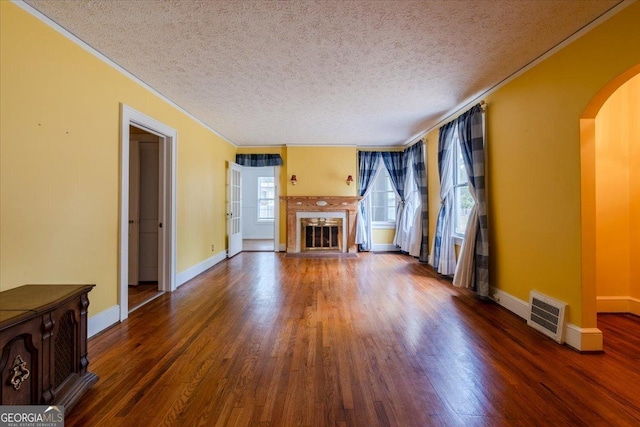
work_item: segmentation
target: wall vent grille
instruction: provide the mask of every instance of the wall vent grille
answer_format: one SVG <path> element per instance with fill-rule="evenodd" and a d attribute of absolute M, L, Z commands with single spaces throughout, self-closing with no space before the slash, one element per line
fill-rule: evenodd
<path fill-rule="evenodd" d="M 528 325 L 550 337 L 559 343 L 564 343 L 564 335 L 565 311 L 567 304 L 535 291 L 531 291 L 529 304 L 530 308 L 527 321 Z"/>

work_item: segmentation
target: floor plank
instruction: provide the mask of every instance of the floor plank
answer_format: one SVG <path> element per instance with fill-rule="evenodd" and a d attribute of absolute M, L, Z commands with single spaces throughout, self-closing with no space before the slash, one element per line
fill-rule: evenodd
<path fill-rule="evenodd" d="M 282 253 L 250 252 L 226 260 L 171 293 L 167 293 L 132 313 L 128 320 L 89 340 L 90 369 L 101 378 L 66 418 L 66 426 L 129 426 L 133 425 L 202 426 L 475 426 L 640 425 L 640 319 L 629 315 L 600 315 L 599 326 L 605 333 L 605 352 L 601 354 L 580 354 L 537 333 L 521 319 L 494 304 L 478 300 L 472 293 L 457 289 L 412 258 L 398 254 L 359 254 L 359 258 L 311 259 L 286 258 Z"/>
<path fill-rule="evenodd" d="M 258 251 L 258 252 L 262 251 L 271 252 L 275 250 L 274 239 L 243 239 L 242 244 L 242 250 L 245 251 Z"/>
<path fill-rule="evenodd" d="M 163 292 L 158 290 L 158 282 L 144 282 L 137 285 L 128 287 L 128 303 L 129 313 L 139 308 L 161 295 Z"/>

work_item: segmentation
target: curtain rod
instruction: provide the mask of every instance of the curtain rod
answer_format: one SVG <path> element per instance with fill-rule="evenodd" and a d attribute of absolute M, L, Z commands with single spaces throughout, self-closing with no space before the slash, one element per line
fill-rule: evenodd
<path fill-rule="evenodd" d="M 451 120 L 449 119 L 457 115 L 461 115 L 460 111 L 467 107 L 476 103 L 479 103 L 481 107 L 483 112 L 486 112 L 487 104 L 484 100 L 478 102 L 474 101 L 468 103 L 458 110 L 442 119 L 436 124 L 412 139 L 403 146 L 407 148 L 421 140 L 426 144 L 426 134 L 437 127 L 441 124 L 446 123 Z"/>

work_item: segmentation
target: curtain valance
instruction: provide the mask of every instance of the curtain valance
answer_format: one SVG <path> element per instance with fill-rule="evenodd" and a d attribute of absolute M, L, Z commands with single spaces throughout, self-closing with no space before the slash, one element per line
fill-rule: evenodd
<path fill-rule="evenodd" d="M 283 160 L 280 154 L 236 154 L 236 163 L 237 163 L 243 166 L 255 167 L 278 166 L 283 165 Z"/>

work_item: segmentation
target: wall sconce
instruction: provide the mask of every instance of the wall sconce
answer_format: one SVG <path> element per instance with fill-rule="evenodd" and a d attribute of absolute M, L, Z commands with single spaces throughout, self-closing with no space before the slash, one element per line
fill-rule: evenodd
<path fill-rule="evenodd" d="M 352 181 L 353 183 L 353 179 L 352 175 L 348 175 L 347 179 L 346 181 L 347 185 L 351 185 Z"/>
<path fill-rule="evenodd" d="M 296 185 L 297 183 L 297 178 L 295 174 L 293 175 L 292 175 L 290 180 L 292 185 Z"/>

